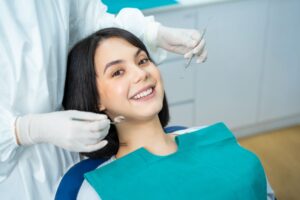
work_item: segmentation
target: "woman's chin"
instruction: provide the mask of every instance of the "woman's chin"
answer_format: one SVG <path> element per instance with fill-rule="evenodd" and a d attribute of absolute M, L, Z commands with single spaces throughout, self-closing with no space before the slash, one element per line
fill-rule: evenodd
<path fill-rule="evenodd" d="M 149 110 L 149 112 L 145 111 L 142 113 L 138 113 L 136 117 L 135 118 L 136 120 L 143 121 L 151 121 L 157 117 L 158 117 L 158 113 L 159 113 L 161 109 L 156 109 L 158 110 L 151 109 L 153 110 Z"/>
<path fill-rule="evenodd" d="M 134 123 L 132 124 L 140 123 L 138 124 L 142 123 L 145 123 L 150 122 L 154 120 L 158 119 L 158 112 L 153 113 L 153 112 L 149 113 L 145 113 L 141 114 L 142 113 L 137 113 L 136 115 L 124 116 L 125 118 L 124 122 L 129 123 Z"/>

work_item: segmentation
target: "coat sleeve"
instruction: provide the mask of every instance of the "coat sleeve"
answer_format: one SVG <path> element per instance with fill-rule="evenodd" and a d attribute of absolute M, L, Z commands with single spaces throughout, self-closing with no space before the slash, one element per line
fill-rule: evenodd
<path fill-rule="evenodd" d="M 72 5 L 70 5 L 70 48 L 78 41 L 83 38 L 100 29 L 111 27 L 116 27 L 124 29 L 131 32 L 141 39 L 147 47 L 153 59 L 158 63 L 162 61 L 166 56 L 166 51 L 158 48 L 156 41 L 159 23 L 155 21 L 153 16 L 145 17 L 141 11 L 137 9 L 131 8 L 124 8 L 116 15 L 111 14 L 107 12 L 107 6 L 98 0 L 90 0 L 88 1 L 79 0 L 75 1 L 72 1 Z"/>
<path fill-rule="evenodd" d="M 17 78 L 20 77 L 19 70 L 14 67 L 22 61 L 17 60 L 21 57 L 20 55 L 21 49 L 14 49 L 13 42 L 19 42 L 18 37 L 13 37 L 15 33 L 14 30 L 16 29 L 11 29 L 14 34 L 8 38 L 6 34 L 8 31 L 1 32 L 0 43 L 1 46 L 0 51 L 0 69 L 1 67 L 0 76 L 0 182 L 4 181 L 14 168 L 18 161 L 19 156 L 23 149 L 22 147 L 18 146 L 16 142 L 14 130 L 14 126 L 15 118 L 20 113 L 16 113 L 17 107 L 16 99 L 22 102 L 25 99 L 20 99 L 16 98 L 19 91 L 18 89 L 22 90 L 22 87 L 18 88 Z M 4 17 L 8 17 L 8 20 L 4 20 L 7 24 L 11 22 L 10 15 L 6 13 L 3 13 Z M 19 102 L 18 106 L 23 106 L 23 104 Z"/>
<path fill-rule="evenodd" d="M 6 179 L 6 177 L 10 174 L 17 162 L 20 154 L 21 153 L 23 148 L 17 145 L 14 132 L 14 126 L 15 116 L 14 116 L 12 111 L 9 110 L 5 104 L 4 100 L 8 98 L 4 96 L 3 97 L 0 102 L 0 182 Z M 0 86 L 3 87 L 4 85 Z"/>

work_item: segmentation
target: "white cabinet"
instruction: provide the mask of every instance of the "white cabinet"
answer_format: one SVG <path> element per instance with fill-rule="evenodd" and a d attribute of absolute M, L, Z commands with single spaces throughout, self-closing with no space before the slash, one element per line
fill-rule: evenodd
<path fill-rule="evenodd" d="M 219 121 L 223 121 L 232 128 L 236 128 L 251 125 L 256 123 L 258 99 L 258 92 L 261 76 L 261 67 L 263 59 L 264 39 L 266 20 L 267 1 L 236 1 L 208 7 L 199 8 L 198 17 L 199 23 L 204 24 L 211 17 L 206 35 L 207 47 L 209 53 L 209 57 L 206 63 L 201 66 L 197 67 L 197 78 L 195 84 L 197 85 L 196 96 L 196 124 L 210 124 Z"/>
<path fill-rule="evenodd" d="M 169 125 L 177 125 L 183 126 L 190 127 L 194 126 L 194 106 L 194 102 L 189 102 L 187 103 L 186 103 L 170 106 L 170 121 Z"/>
<path fill-rule="evenodd" d="M 169 105 L 170 111 L 170 125 L 194 126 L 195 111 L 194 107 L 195 91 L 195 68 L 192 67 L 185 69 L 185 62 L 182 57 L 180 60 L 173 61 L 167 61 L 159 66 L 163 79 L 165 90 Z"/>
<path fill-rule="evenodd" d="M 197 25 L 196 17 L 198 12 L 197 8 L 188 8 L 190 9 L 179 10 L 175 10 L 167 11 L 156 13 L 152 13 L 155 18 L 155 20 L 166 26 L 174 27 L 179 28 L 195 28 Z"/>
<path fill-rule="evenodd" d="M 162 75 L 166 93 L 168 101 L 170 105 L 175 104 L 182 103 L 196 99 L 195 98 L 195 72 L 196 68 L 192 67 L 185 69 L 185 61 L 182 57 L 181 60 L 173 61 L 167 61 L 161 65 L 159 65 L 159 69 L 160 69 Z"/>
<path fill-rule="evenodd" d="M 170 111 L 170 125 L 195 126 L 195 110 L 194 106 L 195 94 L 195 82 L 196 72 L 195 68 L 191 68 L 185 69 L 186 60 L 184 60 L 182 55 L 180 55 L 169 53 L 168 58 L 163 64 L 159 66 L 163 77 L 166 93 L 168 99 Z M 163 24 L 171 27 L 184 28 L 197 28 L 197 8 L 190 8 L 190 9 L 167 11 L 156 13 L 149 13 L 153 14 L 156 20 Z"/>
<path fill-rule="evenodd" d="M 170 112 L 170 125 L 194 126 L 194 119 L 195 115 L 194 111 L 195 87 L 194 89 L 195 77 L 195 69 L 185 69 L 185 61 L 182 55 L 169 54 L 168 58 L 163 64 L 159 66 L 163 77 L 165 89 L 169 104 Z M 184 28 L 196 28 L 196 23 L 197 9 L 190 9 L 186 10 L 169 11 L 154 14 L 156 20 L 165 25 L 173 27 Z"/>
<path fill-rule="evenodd" d="M 300 114 L 300 1 L 272 1 L 269 8 L 268 25 L 268 29 L 266 37 L 266 41 L 265 62 L 263 66 L 263 72 L 262 87 L 260 93 L 261 97 L 259 113 L 259 120 L 260 122 L 272 120 L 295 115 Z"/>

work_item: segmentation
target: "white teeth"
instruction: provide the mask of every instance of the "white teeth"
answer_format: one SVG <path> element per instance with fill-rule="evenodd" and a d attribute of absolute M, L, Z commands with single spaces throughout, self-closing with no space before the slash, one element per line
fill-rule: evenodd
<path fill-rule="evenodd" d="M 147 89 L 147 90 L 140 93 L 133 97 L 135 99 L 139 99 L 143 97 L 147 96 L 152 93 L 153 89 L 151 88 Z"/>

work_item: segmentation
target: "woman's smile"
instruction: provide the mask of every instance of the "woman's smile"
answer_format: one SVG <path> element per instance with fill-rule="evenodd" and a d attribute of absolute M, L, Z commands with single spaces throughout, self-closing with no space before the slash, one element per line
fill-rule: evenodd
<path fill-rule="evenodd" d="M 155 86 L 148 86 L 142 89 L 136 94 L 132 97 L 130 99 L 137 101 L 146 101 L 152 99 L 153 96 L 154 98 L 155 92 Z"/>

